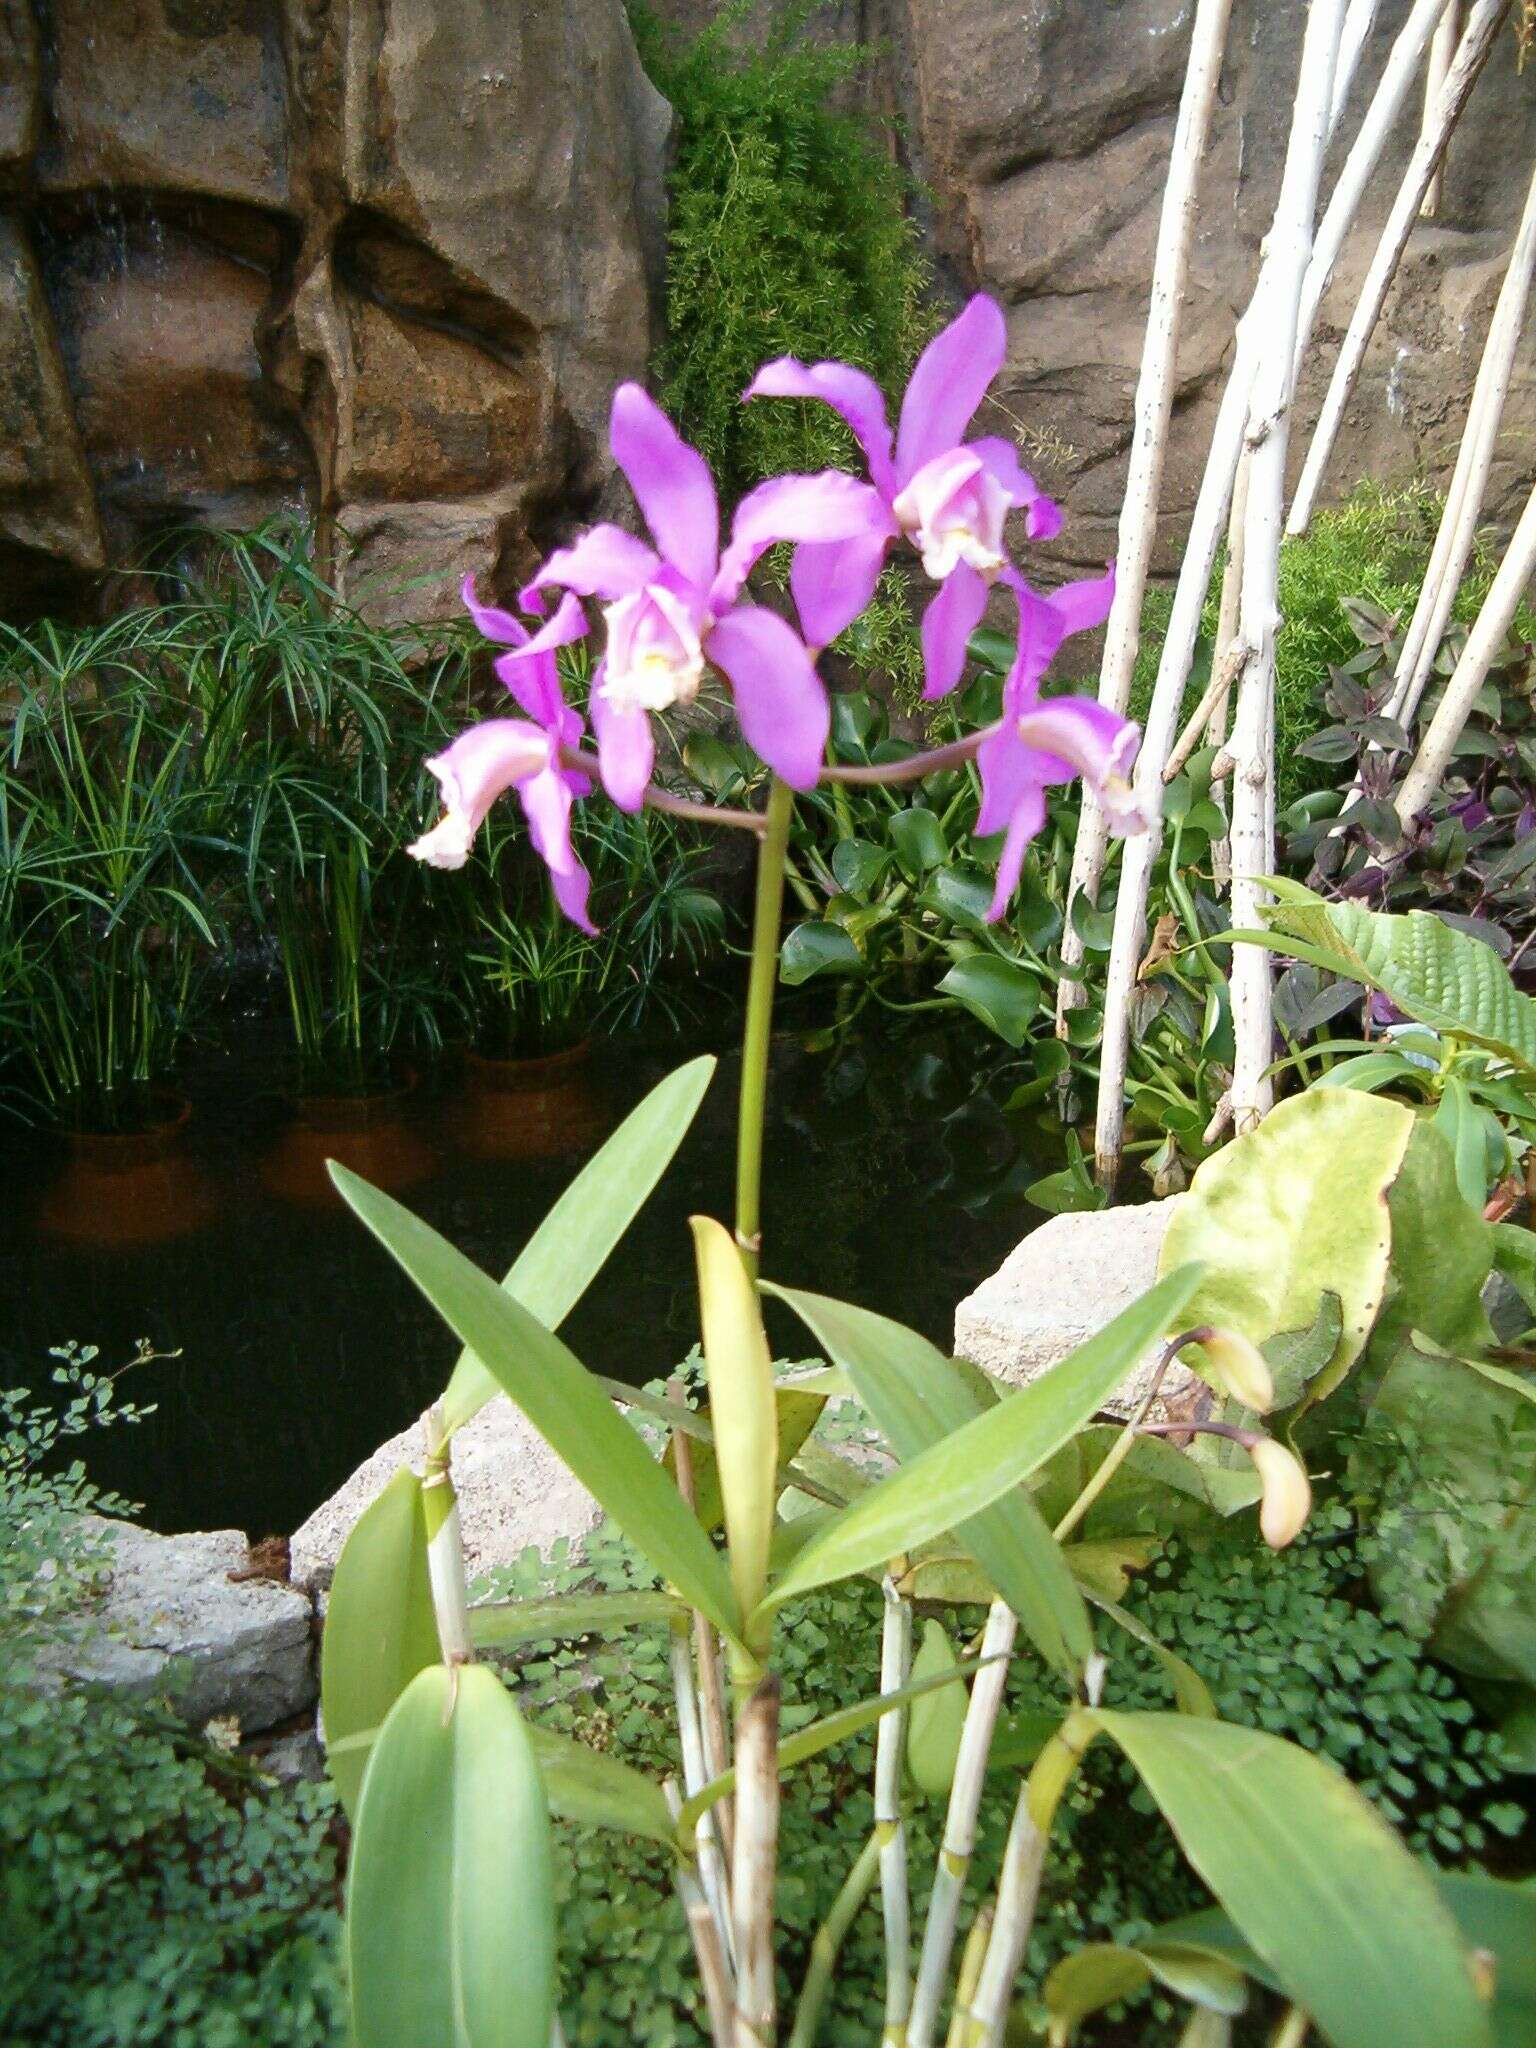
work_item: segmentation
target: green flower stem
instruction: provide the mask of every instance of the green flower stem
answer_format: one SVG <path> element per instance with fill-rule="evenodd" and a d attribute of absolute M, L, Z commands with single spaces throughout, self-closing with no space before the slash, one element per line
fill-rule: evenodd
<path fill-rule="evenodd" d="M 789 2042 L 789 2048 L 812 2048 L 840 1949 L 851 1924 L 873 1888 L 880 1860 L 881 1837 L 877 1829 L 870 1835 L 843 1884 L 825 1920 L 814 1937 Z"/>
<path fill-rule="evenodd" d="M 1166 1345 L 1143 1400 L 1102 1462 L 1052 1532 L 1058 1544 L 1075 1529 L 1108 1485 L 1131 1450 L 1159 1393 L 1164 1376 L 1181 1348 L 1192 1340 L 1192 1333 L 1184 1333 Z"/>
<path fill-rule="evenodd" d="M 736 1201 L 736 1239 L 750 1277 L 757 1279 L 761 1245 L 761 1176 L 768 1068 L 789 829 L 794 793 L 776 777 L 771 784 L 759 851 L 739 1101 Z"/>

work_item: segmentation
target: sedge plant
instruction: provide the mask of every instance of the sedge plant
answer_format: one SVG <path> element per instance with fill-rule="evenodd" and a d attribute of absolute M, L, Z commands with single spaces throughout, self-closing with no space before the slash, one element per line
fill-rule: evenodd
<path fill-rule="evenodd" d="M 1024 1391 L 1008 1391 L 877 1312 L 764 1278 L 763 1128 L 785 879 L 797 794 L 825 783 L 899 782 L 974 758 L 983 782 L 981 830 L 1003 835 L 990 908 L 1006 907 L 1051 781 L 1083 773 L 1124 829 L 1136 825 L 1122 784 L 1136 733 L 1089 701 L 1037 694 L 1059 639 L 1104 615 L 1104 582 L 1037 597 L 1007 559 L 1001 532 L 1010 505 L 1050 521 L 1012 452 L 962 437 L 1002 353 L 1001 314 L 978 299 L 930 347 L 915 372 L 893 437 L 878 389 L 847 365 L 778 363 L 754 387 L 833 402 L 866 451 L 874 484 L 834 474 L 776 479 L 741 501 L 723 554 L 710 472 L 634 386 L 616 396 L 612 440 L 658 546 L 600 526 L 554 557 L 521 595 L 534 628 L 468 594 L 521 716 L 481 721 L 432 762 L 444 806 L 417 855 L 458 866 L 497 795 L 514 791 L 572 924 L 592 925 L 590 881 L 569 826 L 598 779 L 621 810 L 693 808 L 651 782 L 652 719 L 693 698 L 707 661 L 727 679 L 745 737 L 771 771 L 762 805 L 712 816 L 755 840 L 757 868 L 739 1093 L 734 1217 L 691 1220 L 707 1402 L 626 1390 L 583 1365 L 556 1332 L 675 1153 L 711 1080 L 712 1060 L 696 1060 L 661 1082 L 575 1179 L 498 1286 L 420 1220 L 340 1166 L 331 1170 L 346 1201 L 436 1307 L 465 1348 L 423 1425 L 419 1463 L 402 1467 L 356 1523 L 336 1567 L 323 1643 L 323 1707 L 331 1770 L 354 1826 L 347 1901 L 347 1967 L 358 2048 L 545 2048 L 564 2037 L 557 2009 L 550 1815 L 647 1839 L 669 1864 L 698 1965 L 694 2016 L 716 2048 L 817 2041 L 847 1927 L 877 1896 L 886 1942 L 884 2042 L 891 2048 L 1000 2048 L 1008 2032 L 1058 1805 L 1093 1741 L 1118 1745 L 1287 2009 L 1283 2039 L 1318 2034 L 1342 2048 L 1487 2048 L 1488 1990 L 1425 1870 L 1333 1767 L 1272 1736 L 1223 1722 L 1191 1667 L 1158 1646 L 1173 1700 L 1168 1712 L 1113 1712 L 1102 1701 L 1115 1631 L 1142 1628 L 1105 1591 L 1082 1537 L 1086 1517 L 1150 1457 L 1190 1488 L 1215 1484 L 1152 1414 L 1159 1381 L 1049 1519 L 1031 1483 L 1079 1437 L 1149 1347 L 1167 1364 L 1192 1348 L 1225 1409 L 1181 1424 L 1218 1445 L 1228 1500 L 1257 1504 L 1267 1541 L 1289 1543 L 1311 1508 L 1305 1469 L 1260 1418 L 1274 1397 L 1269 1364 L 1237 1331 L 1189 1313 L 1205 1268 L 1188 1261 Z M 956 685 L 980 595 L 1005 576 L 1020 606 L 1020 649 L 991 726 L 923 757 L 853 766 L 826 762 L 830 710 L 813 657 L 855 614 L 896 542 L 913 542 L 938 588 L 926 627 L 931 692 Z M 504 1391 L 655 1572 L 655 1590 L 471 1606 L 453 1477 L 455 1435 Z M 538 1725 L 486 1654 L 508 1645 L 657 1621 L 669 1624 L 678 1762 L 664 1782 Z M 874 1728 L 874 1819 L 796 1985 L 782 1972 L 775 1909 L 781 1818 L 800 1761 Z M 883 1588 L 878 1694 L 829 1717 L 787 1694 L 776 1648 L 784 1615 L 813 1591 L 864 1575 Z M 1146 1963 L 1189 2007 L 1188 2042 L 1226 2041 L 1247 1997 L 1245 1970 L 1211 1940 L 1188 1937 Z M 553 652 L 586 634 L 588 599 L 603 605 L 607 647 L 590 698 L 597 753 L 584 748 L 559 691 Z M 976 1899 L 970 1864 L 988 1769 L 1013 1779 L 1013 1819 L 995 1894 Z M 828 1400 L 854 1395 L 895 1460 L 878 1476 L 812 1435 Z M 1054 1702 L 1028 1744 L 999 1738 L 1008 1665 L 1027 1656 L 1046 1674 Z M 913 1782 L 944 1803 L 943 1843 L 920 1916 L 904 1824 Z M 756 553 L 792 541 L 798 626 L 740 600 Z M 799 1316 L 828 1362 L 792 1377 L 776 1376 L 761 1314 L 765 1292 Z M 1053 2040 L 1126 1990 L 1086 1951 L 1068 1997 L 1054 1987 Z M 917 1641 L 916 1605 L 929 1597 L 988 1602 L 976 1642 Z"/>

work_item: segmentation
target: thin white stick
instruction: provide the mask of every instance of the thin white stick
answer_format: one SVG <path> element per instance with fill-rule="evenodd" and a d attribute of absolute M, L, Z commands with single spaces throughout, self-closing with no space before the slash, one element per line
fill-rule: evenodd
<path fill-rule="evenodd" d="M 1396 800 L 1397 813 L 1406 828 L 1425 809 L 1440 784 L 1485 678 L 1499 653 L 1525 591 L 1536 574 L 1536 491 L 1533 487 L 1507 551 L 1467 639 L 1457 666 Z"/>
<path fill-rule="evenodd" d="M 904 1707 L 883 1715 L 878 1726 L 874 1786 L 874 1821 L 880 1845 L 880 1878 L 884 1927 L 886 1983 L 883 2048 L 903 2048 L 911 2002 L 910 1901 L 907 1844 L 901 1806 L 901 1781 L 909 1711 Z M 883 1694 L 898 1691 L 908 1682 L 912 1637 L 912 1608 L 888 1574 L 883 1583 L 884 1613 L 882 1633 L 880 1687 Z"/>
<path fill-rule="evenodd" d="M 1153 545 L 1175 383 L 1178 340 L 1194 229 L 1198 181 L 1216 99 L 1232 0 L 1199 0 L 1161 209 L 1143 354 L 1134 405 L 1132 445 L 1118 532 L 1115 593 L 1110 613 L 1098 694 L 1100 703 L 1123 715 L 1129 698 L 1138 647 L 1140 618 Z M 1067 1012 L 1081 1004 L 1085 992 L 1069 971 L 1082 963 L 1083 945 L 1069 913 L 1079 892 L 1096 893 L 1102 875 L 1109 837 L 1106 814 L 1085 789 L 1075 847 L 1062 940 L 1064 975 L 1058 990 L 1058 1028 L 1064 1031 Z"/>
<path fill-rule="evenodd" d="M 738 1713 L 735 1746 L 737 1779 L 735 1841 L 731 1888 L 734 1905 L 734 1938 L 737 1961 L 734 2048 L 771 2048 L 775 2035 L 776 2005 L 773 1932 L 780 1800 L 777 1754 L 780 1694 L 778 1677 L 770 1675 L 759 1684 Z"/>
<path fill-rule="evenodd" d="M 1335 68 L 1334 84 L 1329 117 L 1330 134 L 1336 133 L 1361 59 L 1378 11 L 1377 0 L 1352 0 L 1344 22 Z"/>
<path fill-rule="evenodd" d="M 1450 68 L 1461 31 L 1463 9 L 1460 0 L 1454 0 L 1438 30 L 1431 48 L 1426 78 L 1421 134 L 1430 123 L 1438 97 Z M 1443 196 L 1443 162 L 1434 172 L 1420 207 L 1420 217 L 1425 219 L 1437 218 Z"/>
<path fill-rule="evenodd" d="M 1146 906 L 1151 873 L 1161 849 L 1161 773 L 1174 737 L 1215 558 L 1224 531 L 1244 443 L 1256 370 L 1271 333 L 1268 303 L 1278 269 L 1272 228 L 1249 305 L 1238 325 L 1233 366 L 1223 394 L 1192 519 L 1135 772 L 1135 789 L 1149 829 L 1125 842 L 1106 985 L 1095 1134 L 1096 1170 L 1102 1184 L 1112 1185 L 1118 1174 L 1124 1119 L 1124 1097 L 1130 1034 L 1130 1007 L 1146 936 Z M 1300 76 L 1288 154 L 1297 147 L 1305 71 Z M 1316 9 L 1309 16 L 1301 63 L 1307 64 Z M 1327 65 L 1331 95 L 1334 65 Z M 1336 6 L 1330 15 L 1338 27 Z"/>
<path fill-rule="evenodd" d="M 734 1993 L 719 1931 L 693 1867 L 678 1860 L 675 1869 L 675 1882 L 692 1940 L 706 1999 L 713 2048 L 733 2048 L 733 2021 Z M 680 1815 L 683 1802 L 674 1781 L 668 1779 L 662 1788 L 674 1821 Z"/>
<path fill-rule="evenodd" d="M 1334 1 L 1312 0 L 1295 115 L 1271 237 L 1272 289 L 1268 300 L 1266 350 L 1255 377 L 1247 437 L 1249 477 L 1238 635 L 1248 651 L 1238 688 L 1230 750 L 1234 761 L 1231 820 L 1233 923 L 1240 930 L 1257 926 L 1263 890 L 1257 878 L 1274 871 L 1274 759 L 1275 637 L 1279 625 L 1278 582 L 1290 413 L 1295 384 L 1296 338 L 1312 245 L 1320 179 L 1327 146 L 1333 70 L 1341 26 Z M 1267 1076 L 1273 1032 L 1271 964 L 1262 947 L 1236 947 L 1230 978 L 1235 1048 L 1231 1101 L 1234 1130 L 1242 1136 L 1273 1103 L 1272 1083 Z"/>
<path fill-rule="evenodd" d="M 1244 642 L 1237 637 L 1227 642 L 1215 665 L 1210 683 L 1170 755 L 1162 776 L 1165 784 L 1174 780 L 1199 746 L 1208 726 L 1220 715 L 1224 717 L 1228 696 L 1245 662 L 1248 651 Z"/>
<path fill-rule="evenodd" d="M 685 1786 L 691 1798 L 709 1781 L 698 1698 L 688 1637 L 680 1630 L 672 1631 L 669 1648 Z M 736 1960 L 732 1935 L 733 1922 L 730 1889 L 712 1809 L 705 1809 L 696 1828 L 698 1864 L 704 1892 L 717 1926 L 722 1947 L 734 1968 Z"/>
<path fill-rule="evenodd" d="M 1469 409 L 1468 420 L 1431 561 L 1405 641 L 1392 696 L 1385 713 L 1408 726 L 1417 712 L 1464 574 L 1481 513 L 1500 424 L 1536 266 L 1536 173 L 1535 169 L 1490 327 Z"/>
<path fill-rule="evenodd" d="M 992 1738 L 1003 1694 L 1018 1621 L 1005 1602 L 997 1599 L 989 1610 L 981 1647 L 984 1663 L 973 1681 L 952 1782 L 908 2026 L 908 2048 L 931 2048 L 948 1975 L 960 1903 L 974 1846 L 978 1811 Z"/>
<path fill-rule="evenodd" d="M 1390 211 L 1341 348 L 1296 491 L 1287 528 L 1293 535 L 1306 531 L 1341 422 L 1363 366 L 1365 354 L 1431 178 L 1482 69 L 1512 0 L 1476 0 L 1430 120 L 1412 155 L 1407 172 Z"/>

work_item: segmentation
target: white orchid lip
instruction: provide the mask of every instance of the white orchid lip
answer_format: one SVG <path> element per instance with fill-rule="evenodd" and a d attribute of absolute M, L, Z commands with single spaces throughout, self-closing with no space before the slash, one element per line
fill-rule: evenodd
<path fill-rule="evenodd" d="M 921 554 L 926 574 L 941 581 L 963 562 L 990 580 L 1006 565 L 1002 529 L 1011 503 L 1006 489 L 987 469 L 981 458 L 960 448 L 935 457 L 917 471 L 892 503 L 892 515 Z"/>
<path fill-rule="evenodd" d="M 506 791 L 551 766 L 555 746 L 549 734 L 519 721 L 492 719 L 468 729 L 446 751 L 425 763 L 438 782 L 443 812 L 436 824 L 407 848 L 408 855 L 430 866 L 457 870 L 466 864 L 476 835 L 492 804 Z"/>
<path fill-rule="evenodd" d="M 608 645 L 601 694 L 613 708 L 653 713 L 692 703 L 697 696 L 705 667 L 700 635 L 685 604 L 675 594 L 656 583 L 622 597 L 604 609 Z"/>

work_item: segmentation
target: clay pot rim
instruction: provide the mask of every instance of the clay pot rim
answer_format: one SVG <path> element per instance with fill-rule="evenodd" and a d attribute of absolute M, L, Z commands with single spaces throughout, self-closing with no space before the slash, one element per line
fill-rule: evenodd
<path fill-rule="evenodd" d="M 586 1037 L 552 1053 L 517 1057 L 500 1057 L 485 1054 L 471 1048 L 465 1054 L 466 1067 L 472 1081 L 489 1091 L 511 1093 L 537 1090 L 558 1082 L 585 1065 L 592 1051 L 592 1038 Z"/>
<path fill-rule="evenodd" d="M 128 1131 L 104 1131 L 64 1127 L 61 1134 L 75 1156 L 101 1166 L 126 1167 L 171 1149 L 192 1118 L 193 1106 L 190 1098 L 170 1086 L 152 1085 L 149 1091 L 150 1106 L 163 1112 L 140 1129 Z"/>

